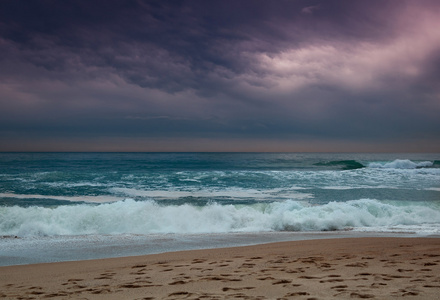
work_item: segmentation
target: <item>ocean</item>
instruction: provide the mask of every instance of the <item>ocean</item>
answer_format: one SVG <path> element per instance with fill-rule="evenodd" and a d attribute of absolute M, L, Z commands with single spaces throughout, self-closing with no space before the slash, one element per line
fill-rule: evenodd
<path fill-rule="evenodd" d="M 440 154 L 428 154 L 304 153 L 0 153 L 0 265 L 7 265 L 137 255 L 170 251 L 252 244 L 286 240 L 354 236 L 440 236 Z"/>

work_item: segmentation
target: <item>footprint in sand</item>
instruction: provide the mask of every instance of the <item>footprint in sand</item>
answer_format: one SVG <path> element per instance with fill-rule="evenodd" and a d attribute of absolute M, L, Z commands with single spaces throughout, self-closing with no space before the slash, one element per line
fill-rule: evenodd
<path fill-rule="evenodd" d="M 60 292 L 49 294 L 47 294 L 43 297 L 46 298 L 63 297 L 69 296 L 69 293 L 65 291 L 58 291 Z"/>
<path fill-rule="evenodd" d="M 177 281 L 178 280 L 183 280 L 192 278 L 189 276 L 184 276 L 187 274 L 182 273 L 184 274 L 179 274 L 183 276 L 180 276 L 172 278 L 172 279 Z"/>
<path fill-rule="evenodd" d="M 32 291 L 26 294 L 35 295 L 41 295 L 46 294 L 44 292 L 40 291 Z"/>
<path fill-rule="evenodd" d="M 215 266 L 217 267 L 226 267 L 230 265 L 228 264 L 221 264 L 219 265 Z"/>
<path fill-rule="evenodd" d="M 99 280 L 104 279 L 111 279 L 114 277 L 110 276 L 99 276 L 101 277 L 97 277 L 93 279 L 101 279 Z"/>
<path fill-rule="evenodd" d="M 392 292 L 391 294 L 398 296 L 415 296 L 419 295 L 419 292 L 415 290 L 400 289 L 396 292 Z"/>
<path fill-rule="evenodd" d="M 93 279 L 100 280 L 112 279 L 112 277 L 104 276 L 100 276 L 102 277 L 96 277 Z"/>
<path fill-rule="evenodd" d="M 385 283 L 380 283 L 374 282 L 376 283 L 372 283 L 370 286 L 373 288 L 376 288 L 388 285 Z"/>
<path fill-rule="evenodd" d="M 117 286 L 120 288 L 128 288 L 132 289 L 137 288 L 154 287 L 158 287 L 163 285 L 144 284 L 146 283 L 144 282 L 133 282 L 131 283 L 124 284 Z"/>
<path fill-rule="evenodd" d="M 323 277 L 309 276 L 299 276 L 299 278 L 304 279 L 320 279 Z"/>
<path fill-rule="evenodd" d="M 147 273 L 145 271 L 147 270 L 144 268 L 141 269 L 135 272 L 132 272 L 129 274 L 134 275 L 143 275 Z"/>
<path fill-rule="evenodd" d="M 202 278 L 202 280 L 211 281 L 216 281 L 229 282 L 238 281 L 242 281 L 242 279 L 236 278 L 231 278 L 219 276 L 210 276 Z"/>
<path fill-rule="evenodd" d="M 68 282 L 75 282 L 82 281 L 85 279 L 68 279 Z"/>
<path fill-rule="evenodd" d="M 273 280 L 276 278 L 270 277 L 260 277 L 262 278 L 257 278 L 257 280 Z"/>
<path fill-rule="evenodd" d="M 425 285 L 422 287 L 431 288 L 440 288 L 440 285 Z"/>
<path fill-rule="evenodd" d="M 275 260 L 270 260 L 267 262 L 277 264 L 281 264 L 286 262 L 286 259 L 282 258 Z"/>
<path fill-rule="evenodd" d="M 440 257 L 440 255 L 438 254 L 425 254 L 422 256 L 429 257 Z"/>
<path fill-rule="evenodd" d="M 291 292 L 293 293 L 289 293 L 284 296 L 285 297 L 290 297 L 301 296 L 305 296 L 310 295 L 309 293 L 305 292 Z"/>
<path fill-rule="evenodd" d="M 316 263 L 320 261 L 322 261 L 325 259 L 322 257 L 307 257 L 300 260 L 302 261 L 300 262 L 305 263 Z"/>
<path fill-rule="evenodd" d="M 278 280 L 272 283 L 272 285 L 285 284 L 291 283 L 293 281 L 291 280 L 281 279 L 283 280 Z"/>
<path fill-rule="evenodd" d="M 288 269 L 286 269 L 285 272 L 288 273 L 292 274 L 293 272 L 293 274 L 298 273 L 305 272 L 303 271 Z"/>
<path fill-rule="evenodd" d="M 375 296 L 370 294 L 363 294 L 355 292 L 352 292 L 350 295 L 350 297 L 355 298 L 375 298 Z"/>
<path fill-rule="evenodd" d="M 323 263 L 319 265 L 319 268 L 322 268 L 327 269 L 332 267 L 332 264 L 327 263 Z"/>
<path fill-rule="evenodd" d="M 346 291 L 346 290 L 348 286 L 346 285 L 336 285 L 338 286 L 334 286 L 330 288 L 333 289 L 339 292 Z"/>
<path fill-rule="evenodd" d="M 357 257 L 354 255 L 346 254 L 344 255 L 339 256 L 341 257 L 337 257 L 333 260 L 338 260 L 349 259 L 353 259 Z"/>
<path fill-rule="evenodd" d="M 179 280 L 177 281 L 175 281 L 168 284 L 170 285 L 179 285 L 188 283 L 187 281 Z"/>
<path fill-rule="evenodd" d="M 139 288 L 143 287 L 142 285 L 134 284 L 124 284 L 122 285 L 117 286 L 120 288 Z"/>
<path fill-rule="evenodd" d="M 168 296 L 170 297 L 173 296 L 184 296 L 182 295 L 190 296 L 193 294 L 185 291 L 179 291 L 177 292 L 170 293 Z"/>
<path fill-rule="evenodd" d="M 236 291 L 243 290 L 255 289 L 255 287 L 244 287 L 234 288 L 228 287 L 224 287 L 223 289 L 222 287 L 222 291 L 227 291 L 232 290 Z"/>
<path fill-rule="evenodd" d="M 100 294 L 109 293 L 112 291 L 109 289 L 87 289 L 86 291 L 90 292 L 92 294 Z"/>

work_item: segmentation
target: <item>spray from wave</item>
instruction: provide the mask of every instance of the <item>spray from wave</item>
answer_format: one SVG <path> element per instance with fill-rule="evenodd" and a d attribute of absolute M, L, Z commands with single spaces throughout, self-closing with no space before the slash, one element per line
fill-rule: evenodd
<path fill-rule="evenodd" d="M 435 162 L 427 161 L 418 162 L 414 162 L 410 160 L 404 159 L 406 160 L 395 160 L 391 162 L 385 163 L 370 163 L 369 166 L 371 168 L 394 169 L 411 169 L 424 168 L 435 167 Z"/>
<path fill-rule="evenodd" d="M 355 160 L 338 160 L 332 161 L 320 162 L 313 164 L 316 166 L 323 167 L 327 169 L 352 170 L 361 169 L 366 167 L 378 169 L 409 169 L 432 168 L 440 168 L 440 161 L 428 161 L 414 162 L 408 159 L 397 159 L 391 162 L 371 162 L 365 165 L 362 163 Z"/>

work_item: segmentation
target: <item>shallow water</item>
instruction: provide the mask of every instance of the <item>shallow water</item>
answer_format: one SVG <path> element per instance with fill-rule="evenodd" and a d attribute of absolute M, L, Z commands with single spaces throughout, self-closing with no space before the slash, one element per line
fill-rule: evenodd
<path fill-rule="evenodd" d="M 210 234 L 182 234 L 118 235 L 106 236 L 98 235 L 76 236 L 56 236 L 34 238 L 30 237 L 23 238 L 13 237 L 6 237 L 0 238 L 0 266 L 82 260 L 143 255 L 188 250 L 254 245 L 276 242 L 336 238 L 363 237 L 420 237 L 420 235 L 405 233 L 375 233 L 353 232 L 346 231 L 342 232 L 278 232 Z"/>

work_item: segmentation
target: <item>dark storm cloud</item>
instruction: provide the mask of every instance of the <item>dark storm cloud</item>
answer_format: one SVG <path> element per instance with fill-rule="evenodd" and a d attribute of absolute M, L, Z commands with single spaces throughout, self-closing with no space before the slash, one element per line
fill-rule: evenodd
<path fill-rule="evenodd" d="M 33 137 L 122 137 L 145 138 L 153 137 L 220 138 L 238 138 L 294 140 L 298 138 L 373 141 L 401 140 L 422 136 L 431 143 L 431 149 L 438 149 L 440 101 L 439 76 L 440 35 L 438 31 L 440 6 L 436 1 L 256 1 L 1 1 L 0 6 L 0 108 L 0 135 L 8 138 L 12 136 Z M 3 139 L 1 146 L 6 149 L 7 140 Z"/>

